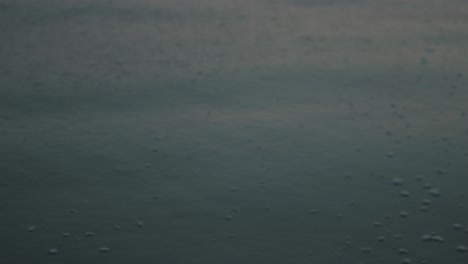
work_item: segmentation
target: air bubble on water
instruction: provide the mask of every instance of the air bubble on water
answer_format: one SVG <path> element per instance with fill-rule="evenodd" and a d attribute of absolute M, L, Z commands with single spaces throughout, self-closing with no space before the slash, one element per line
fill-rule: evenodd
<path fill-rule="evenodd" d="M 457 246 L 456 247 L 456 251 L 460 252 L 462 253 L 467 252 L 468 249 L 467 246 L 463 245 L 459 245 Z"/>
<path fill-rule="evenodd" d="M 431 188 L 430 190 L 429 188 L 429 193 L 434 197 L 439 197 L 440 195 L 440 191 L 436 188 Z"/>
<path fill-rule="evenodd" d="M 91 237 L 95 236 L 95 233 L 93 232 L 86 232 L 85 235 L 87 237 Z"/>
<path fill-rule="evenodd" d="M 402 263 L 405 264 L 411 264 L 412 263 L 412 259 L 408 258 L 406 258 L 402 260 Z"/>
<path fill-rule="evenodd" d="M 420 201 L 422 202 L 421 203 L 424 205 L 429 205 L 433 202 L 429 199 L 424 199 Z"/>
<path fill-rule="evenodd" d="M 419 63 L 422 65 L 427 65 L 428 64 L 428 60 L 427 57 L 423 57 L 425 56 L 421 57 L 419 60 Z"/>
<path fill-rule="evenodd" d="M 377 239 L 377 241 L 382 242 L 386 240 L 386 237 L 384 236 L 378 236 Z"/>
<path fill-rule="evenodd" d="M 136 221 L 135 223 L 138 228 L 142 228 L 144 226 L 144 222 L 140 220 Z"/>
<path fill-rule="evenodd" d="M 407 249 L 403 248 L 399 248 L 398 251 L 399 254 L 408 254 L 409 252 Z"/>
<path fill-rule="evenodd" d="M 101 247 L 97 250 L 101 253 L 107 253 L 111 250 L 107 247 Z"/>
<path fill-rule="evenodd" d="M 439 243 L 443 243 L 445 242 L 445 238 L 439 235 L 433 235 L 432 237 L 432 241 L 439 242 Z"/>
<path fill-rule="evenodd" d="M 316 209 L 310 209 L 309 212 L 309 214 L 315 214 L 319 211 Z"/>
<path fill-rule="evenodd" d="M 360 250 L 362 253 L 369 254 L 373 252 L 373 249 L 370 247 L 362 247 Z"/>
<path fill-rule="evenodd" d="M 430 234 L 426 234 L 424 235 L 420 238 L 424 241 L 431 241 L 433 236 Z"/>
<path fill-rule="evenodd" d="M 59 252 L 57 248 L 51 248 L 48 250 L 48 254 L 51 255 L 55 255 L 59 253 L 57 252 Z"/>
<path fill-rule="evenodd" d="M 392 181 L 393 185 L 402 185 L 403 183 L 403 179 L 396 177 L 392 179 Z"/>
<path fill-rule="evenodd" d="M 402 190 L 401 192 L 400 190 L 400 196 L 405 197 L 409 197 L 410 196 L 410 192 L 406 190 Z"/>
<path fill-rule="evenodd" d="M 419 210 L 424 212 L 428 211 L 429 207 L 424 205 L 423 205 L 419 207 Z"/>

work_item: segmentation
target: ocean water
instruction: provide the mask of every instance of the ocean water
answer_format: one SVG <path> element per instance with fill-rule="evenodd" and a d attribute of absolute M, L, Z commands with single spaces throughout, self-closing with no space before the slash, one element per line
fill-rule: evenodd
<path fill-rule="evenodd" d="M 326 263 L 437 263 L 468 264 L 468 211 L 467 207 L 468 167 L 468 22 L 466 13 L 468 2 L 453 0 L 377 1 L 235 0 L 144 0 L 14 1 L 0 0 L 0 259 L 6 263 Z"/>

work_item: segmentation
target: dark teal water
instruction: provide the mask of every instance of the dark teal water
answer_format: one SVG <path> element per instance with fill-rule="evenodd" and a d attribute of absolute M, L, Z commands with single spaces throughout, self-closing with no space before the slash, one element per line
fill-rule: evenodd
<path fill-rule="evenodd" d="M 70 1 L 2 1 L 0 7 L 0 258 L 6 263 L 389 263 L 467 263 L 468 230 L 467 195 L 468 155 L 467 22 L 464 1 L 314 1 L 248 0 Z"/>

